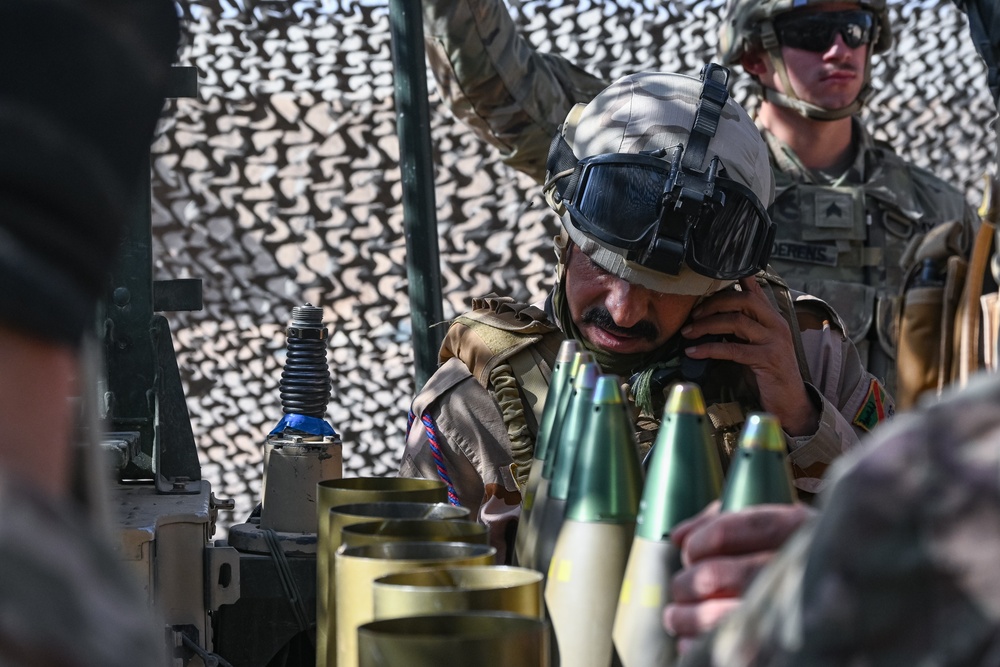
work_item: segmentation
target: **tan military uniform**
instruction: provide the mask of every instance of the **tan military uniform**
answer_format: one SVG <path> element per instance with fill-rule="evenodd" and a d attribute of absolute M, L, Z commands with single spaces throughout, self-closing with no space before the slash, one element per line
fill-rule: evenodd
<path fill-rule="evenodd" d="M 154 624 L 152 612 L 118 556 L 103 542 L 85 518 L 0 474 L 0 665 L 60 665 L 70 667 L 159 667 L 166 664 L 162 631 Z"/>
<path fill-rule="evenodd" d="M 555 354 L 562 337 L 541 309 L 499 300 L 479 300 L 476 309 L 453 324 L 441 353 L 444 362 L 413 401 L 407 441 L 400 468 L 400 475 L 443 479 L 451 485 L 460 502 L 490 528 L 491 540 L 503 558 L 514 531 L 520 511 L 519 483 L 523 483 L 533 453 L 534 437 Z M 800 490 L 816 493 L 827 465 L 858 442 L 858 437 L 894 413 L 894 403 L 878 381 L 862 367 L 853 344 L 843 334 L 836 316 L 825 304 L 809 296 L 785 291 L 794 302 L 793 331 L 799 333 L 796 343 L 810 395 L 821 413 L 818 431 L 810 436 L 788 438 L 789 458 Z M 733 372 L 710 375 L 701 384 L 721 454 L 727 459 L 747 413 L 760 408 L 755 395 L 733 396 Z M 495 330 L 518 332 L 518 338 L 531 341 L 512 354 L 494 342 L 501 336 Z M 640 423 L 639 443 L 651 441 L 658 424 Z M 506 364 L 513 373 L 497 373 Z M 469 350 L 492 350 L 473 355 Z M 541 390 L 537 381 L 532 372 L 542 379 Z"/>
<path fill-rule="evenodd" d="M 833 176 L 808 172 L 782 144 L 766 134 L 776 179 L 775 204 L 769 209 L 779 228 L 771 265 L 795 288 L 821 297 L 840 313 L 868 368 L 884 381 L 891 394 L 894 390 L 895 309 L 909 257 L 923 234 L 937 224 L 954 221 L 966 230 L 960 240 L 962 254 L 969 253 L 976 216 L 960 192 L 930 173 L 903 161 L 887 145 L 876 143 L 857 121 L 855 125 L 856 159 L 847 172 Z M 543 182 L 550 140 L 574 104 L 589 101 L 609 83 L 583 71 L 557 55 L 538 53 L 519 33 L 504 5 L 496 0 L 423 0 L 427 52 L 440 92 L 455 115 L 501 152 L 506 163 Z"/>
<path fill-rule="evenodd" d="M 812 525 L 799 532 L 752 586 L 742 606 L 681 664 L 687 666 L 886 665 L 983 666 L 1000 664 L 1000 417 L 1000 377 L 980 375 L 965 390 L 955 391 L 915 413 L 900 416 L 832 469 L 828 494 L 821 496 L 822 513 Z"/>

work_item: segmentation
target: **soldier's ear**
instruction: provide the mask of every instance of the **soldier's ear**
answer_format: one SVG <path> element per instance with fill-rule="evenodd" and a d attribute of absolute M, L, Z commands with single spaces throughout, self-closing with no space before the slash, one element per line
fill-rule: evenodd
<path fill-rule="evenodd" d="M 770 71 L 773 71 L 773 66 L 767 53 L 762 50 L 753 49 L 745 52 L 740 58 L 740 62 L 744 70 L 756 79 L 759 79 Z"/>

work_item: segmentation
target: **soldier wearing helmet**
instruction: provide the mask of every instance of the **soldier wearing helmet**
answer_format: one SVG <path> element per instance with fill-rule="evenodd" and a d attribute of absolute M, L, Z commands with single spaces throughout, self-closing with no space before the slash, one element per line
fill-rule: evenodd
<path fill-rule="evenodd" d="M 400 474 L 444 479 L 452 496 L 490 527 L 493 542 L 504 555 L 519 513 L 521 487 L 529 472 L 537 426 L 536 410 L 544 400 L 555 352 L 567 337 L 592 354 L 602 371 L 620 376 L 636 409 L 639 447 L 649 449 L 663 406 L 663 388 L 677 380 L 697 381 L 705 395 L 721 455 L 727 461 L 748 410 L 772 411 L 782 422 L 798 487 L 813 493 L 827 465 L 893 409 L 892 399 L 862 366 L 852 343 L 835 324 L 837 317 L 822 301 L 790 291 L 778 277 L 765 271 L 775 229 L 765 210 L 774 188 L 766 147 L 748 114 L 728 96 L 726 68 L 710 64 L 700 79 L 676 74 L 642 73 L 623 78 L 571 113 L 550 144 L 546 198 L 562 219 L 563 230 L 556 240 L 557 281 L 546 302 L 531 306 L 498 297 L 477 300 L 472 311 L 453 322 L 439 356 L 443 364 L 414 399 Z"/>
<path fill-rule="evenodd" d="M 784 59 L 782 46 L 822 54 L 836 44 L 838 35 L 846 48 L 855 49 L 864 46 L 872 54 L 884 53 L 892 44 L 892 34 L 885 0 L 849 2 L 773 0 L 743 1 L 734 0 L 728 3 L 720 32 L 719 53 L 721 61 L 728 66 L 739 64 L 749 55 L 767 55 L 781 85 L 781 90 L 764 85 L 763 96 L 767 101 L 796 111 L 804 116 L 820 120 L 835 120 L 848 117 L 860 111 L 871 92 L 871 57 L 862 58 L 864 70 L 856 77 L 858 92 L 849 103 L 842 105 L 822 105 L 803 99 L 792 84 Z M 813 91 L 803 90 L 807 97 Z"/>
<path fill-rule="evenodd" d="M 975 217 L 961 193 L 928 172 L 905 162 L 887 145 L 875 141 L 855 116 L 871 93 L 871 55 L 887 51 L 893 40 L 884 0 L 845 1 L 731 0 L 726 8 L 720 35 L 720 57 L 725 64 L 742 66 L 760 86 L 762 100 L 755 119 L 769 147 L 776 183 L 776 199 L 770 211 L 778 229 L 770 263 L 791 285 L 827 300 L 841 314 L 869 369 L 886 380 L 891 392 L 896 388 L 896 319 L 901 291 L 916 279 L 915 267 L 925 270 L 922 280 L 944 281 L 947 257 L 967 255 Z"/>
<path fill-rule="evenodd" d="M 895 393 L 897 326 L 901 290 L 919 280 L 932 283 L 946 280 L 943 271 L 949 257 L 967 255 L 976 218 L 961 192 L 925 170 L 903 161 L 887 144 L 876 142 L 855 116 L 871 93 L 871 56 L 889 49 L 893 37 L 884 0 L 844 1 L 809 0 L 731 0 L 725 11 L 720 40 L 722 64 L 741 65 L 761 85 L 762 100 L 755 119 L 766 141 L 775 178 L 775 199 L 769 210 L 777 229 L 771 264 L 793 287 L 827 300 L 842 317 L 867 366 Z M 502 153 L 505 162 L 541 181 L 545 174 L 545 140 L 574 104 L 591 100 L 606 84 L 561 57 L 537 51 L 521 37 L 507 12 L 493 0 L 423 0 L 427 53 L 442 96 L 453 112 Z M 911 375 L 907 392 L 920 391 L 922 379 Z M 920 356 L 909 358 L 912 373 Z"/>

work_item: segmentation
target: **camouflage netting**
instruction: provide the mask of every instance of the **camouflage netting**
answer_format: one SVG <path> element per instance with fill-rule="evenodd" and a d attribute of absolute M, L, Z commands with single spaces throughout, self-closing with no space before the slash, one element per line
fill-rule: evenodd
<path fill-rule="evenodd" d="M 218 496 L 236 498 L 236 511 L 220 518 L 221 527 L 244 520 L 260 494 L 263 437 L 282 416 L 277 387 L 283 362 L 284 334 L 293 307 L 307 302 L 323 307 L 329 328 L 333 392 L 327 417 L 343 437 L 345 475 L 382 475 L 395 471 L 414 387 L 387 4 L 373 0 L 270 2 L 250 0 L 184 0 L 187 38 L 180 63 L 198 68 L 199 98 L 171 102 L 154 153 L 154 249 L 156 278 L 201 278 L 204 282 L 204 311 L 169 314 L 205 476 Z M 867 124 L 908 158 L 966 189 L 972 202 L 979 202 L 981 177 L 994 159 L 993 103 L 986 89 L 985 71 L 968 38 L 965 17 L 948 2 L 933 0 L 892 6 L 898 44 L 874 68 L 878 92 L 864 116 Z M 445 318 L 462 311 L 471 297 L 496 292 L 531 301 L 543 297 L 551 282 L 551 237 L 556 227 L 532 181 L 501 164 L 496 153 L 451 118 L 430 82 L 429 87 L 437 192 Z M 537 48 L 560 53 L 608 79 L 645 68 L 697 74 L 714 52 L 721 1 L 512 2 L 512 11 Z M 751 105 L 744 77 L 734 95 Z"/>

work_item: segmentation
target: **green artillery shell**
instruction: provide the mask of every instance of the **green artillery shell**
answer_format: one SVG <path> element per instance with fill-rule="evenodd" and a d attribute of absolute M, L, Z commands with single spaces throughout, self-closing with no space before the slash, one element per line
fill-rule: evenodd
<path fill-rule="evenodd" d="M 637 535 L 650 540 L 665 540 L 676 524 L 695 515 L 711 502 L 719 497 L 722 477 L 719 454 L 709 429 L 703 396 L 699 387 L 691 383 L 677 383 L 672 389 L 664 410 L 664 416 L 651 455 L 646 484 L 637 521 Z"/>
<path fill-rule="evenodd" d="M 749 506 L 768 503 L 794 503 L 797 499 L 797 494 L 793 485 L 791 469 L 787 459 L 785 438 L 779 422 L 774 416 L 766 413 L 750 413 L 740 437 L 738 450 L 731 462 L 722 502 L 722 511 L 736 511 Z"/>
<path fill-rule="evenodd" d="M 585 431 L 579 445 L 567 499 L 566 518 L 559 533 L 546 583 L 545 600 L 557 643 L 560 665 L 607 667 L 615 660 L 611 636 L 615 611 L 634 530 L 642 483 L 642 475 L 631 421 L 616 376 L 606 375 L 598 379 Z"/>
<path fill-rule="evenodd" d="M 613 638 L 624 667 L 662 667 L 673 664 L 677 657 L 675 643 L 662 626 L 662 612 L 668 601 L 670 577 L 681 569 L 679 550 L 669 541 L 669 534 L 676 524 L 696 514 L 719 496 L 722 477 L 718 451 L 708 428 L 704 399 L 698 386 L 690 383 L 680 383 L 673 386 L 664 410 L 663 420 L 652 452 L 637 520 L 637 527 L 618 603 Z"/>
<path fill-rule="evenodd" d="M 557 441 L 552 443 L 546 462 L 553 461 L 553 473 L 549 482 L 547 496 L 543 507 L 534 509 L 538 514 L 536 542 L 533 561 L 528 566 L 542 572 L 547 572 L 550 559 L 564 518 L 570 483 L 579 443 L 583 435 L 589 413 L 594 389 L 600 370 L 598 363 L 585 363 L 576 375 L 568 406 Z M 536 502 L 542 499 L 536 496 Z"/>
<path fill-rule="evenodd" d="M 573 340 L 565 340 L 561 344 L 553 370 L 548 393 L 546 397 L 538 433 L 530 472 L 522 494 L 522 504 L 518 530 L 515 541 L 514 563 L 525 564 L 530 558 L 528 548 L 534 549 L 534 539 L 529 539 L 528 527 L 549 446 L 550 436 L 556 424 L 562 419 L 559 410 L 561 395 L 568 394 L 566 390 L 572 382 L 574 370 L 574 360 L 577 354 L 578 343 Z"/>

